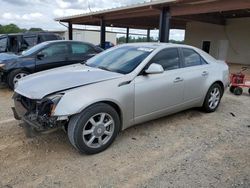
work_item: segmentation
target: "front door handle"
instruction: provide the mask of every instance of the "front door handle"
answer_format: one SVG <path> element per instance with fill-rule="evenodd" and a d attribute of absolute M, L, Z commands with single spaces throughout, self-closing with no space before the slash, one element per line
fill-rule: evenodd
<path fill-rule="evenodd" d="M 207 71 L 203 71 L 202 74 L 202 76 L 208 76 L 209 73 Z"/>
<path fill-rule="evenodd" d="M 174 83 L 182 82 L 184 79 L 180 77 L 176 77 L 178 78 L 175 78 Z"/>

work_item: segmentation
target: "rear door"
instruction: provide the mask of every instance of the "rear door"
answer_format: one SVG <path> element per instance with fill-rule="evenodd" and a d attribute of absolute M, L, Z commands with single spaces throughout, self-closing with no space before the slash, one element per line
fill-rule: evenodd
<path fill-rule="evenodd" d="M 53 68 L 62 66 L 67 65 L 69 51 L 68 44 L 66 43 L 53 43 L 47 47 L 36 54 L 36 71 L 40 71 Z"/>
<path fill-rule="evenodd" d="M 211 74 L 210 70 L 209 65 L 196 51 L 190 48 L 181 48 L 182 55 L 182 59 L 183 73 L 182 73 L 184 81 L 184 102 L 190 102 L 194 101 L 199 100 L 203 97 L 205 92 L 206 92 L 206 82 L 208 78 L 209 74 Z"/>
<path fill-rule="evenodd" d="M 75 42 L 77 43 L 72 43 L 68 46 L 70 46 L 70 52 L 69 61 L 71 64 L 76 63 L 80 63 L 84 62 L 90 58 L 96 55 L 97 53 L 93 46 L 89 45 L 90 44 L 81 43 Z"/>

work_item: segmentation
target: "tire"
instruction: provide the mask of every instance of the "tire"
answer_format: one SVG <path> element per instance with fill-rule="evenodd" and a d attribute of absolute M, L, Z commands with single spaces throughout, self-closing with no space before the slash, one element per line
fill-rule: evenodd
<path fill-rule="evenodd" d="M 111 145 L 118 134 L 121 125 L 119 116 L 115 109 L 109 105 L 104 103 L 97 103 L 87 108 L 79 114 L 73 116 L 70 120 L 68 127 L 68 137 L 70 142 L 76 149 L 82 153 L 89 154 L 95 154 L 103 151 Z"/>
<path fill-rule="evenodd" d="M 236 87 L 234 90 L 234 94 L 238 96 L 241 95 L 242 95 L 243 91 L 244 90 L 240 87 Z"/>
<path fill-rule="evenodd" d="M 249 87 L 248 92 L 250 95 L 250 89 Z"/>
<path fill-rule="evenodd" d="M 206 95 L 203 105 L 203 110 L 208 113 L 215 112 L 218 107 L 220 103 L 222 95 L 223 95 L 222 89 L 220 85 L 216 83 L 212 85 L 209 89 Z"/>
<path fill-rule="evenodd" d="M 229 90 L 230 90 L 231 93 L 234 93 L 235 86 L 230 86 Z"/>
<path fill-rule="evenodd" d="M 19 69 L 18 69 L 11 71 L 8 75 L 7 79 L 7 83 L 10 89 L 14 90 L 15 86 L 15 85 L 18 81 L 18 79 L 20 79 L 30 74 L 29 72 Z"/>

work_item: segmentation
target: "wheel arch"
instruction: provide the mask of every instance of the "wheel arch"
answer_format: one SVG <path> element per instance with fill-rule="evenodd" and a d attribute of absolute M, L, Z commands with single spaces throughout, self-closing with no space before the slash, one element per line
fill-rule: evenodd
<path fill-rule="evenodd" d="M 120 121 L 121 125 L 120 127 L 120 131 L 122 130 L 123 126 L 123 115 L 121 107 L 115 102 L 110 100 L 99 100 L 101 101 L 96 101 L 92 103 L 87 105 L 82 109 L 80 110 L 81 112 L 87 108 L 94 105 L 99 103 L 103 103 L 108 105 L 114 108 L 115 110 L 118 114 Z"/>
<path fill-rule="evenodd" d="M 215 84 L 219 84 L 220 88 L 221 86 L 222 93 L 222 97 L 224 93 L 224 85 L 222 81 L 218 80 L 213 82 L 212 81 L 212 85 L 211 83 L 207 90 L 202 102 L 202 104 L 203 106 L 208 92 L 211 87 Z"/>
<path fill-rule="evenodd" d="M 220 86 L 222 90 L 222 96 L 224 93 L 225 88 L 223 82 L 219 80 L 215 81 L 214 83 L 212 83 L 210 87 L 215 84 L 221 85 Z"/>
<path fill-rule="evenodd" d="M 94 104 L 100 103 L 104 103 L 109 105 L 114 108 L 116 112 L 117 112 L 120 119 L 121 126 L 120 127 L 120 132 L 122 129 L 123 125 L 122 121 L 123 122 L 122 110 L 121 109 L 119 105 L 113 101 L 107 100 L 103 100 L 95 103 Z"/>

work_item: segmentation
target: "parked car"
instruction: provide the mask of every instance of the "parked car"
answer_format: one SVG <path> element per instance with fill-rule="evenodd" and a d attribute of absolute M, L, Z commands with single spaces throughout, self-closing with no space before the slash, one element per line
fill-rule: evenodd
<path fill-rule="evenodd" d="M 106 41 L 105 44 L 104 50 L 108 49 L 115 46 L 112 42 Z M 101 44 L 100 44 L 97 46 L 101 48 Z"/>
<path fill-rule="evenodd" d="M 36 33 L 24 33 L 10 34 L 6 34 L 0 35 L 0 53 L 10 52 L 13 53 L 17 54 L 40 43 L 47 41 L 57 40 L 61 40 L 62 38 L 58 35 L 53 33 L 47 32 L 38 32 Z"/>
<path fill-rule="evenodd" d="M 60 41 L 54 41 L 44 42 L 37 45 L 28 50 L 23 52 L 20 56 L 13 54 L 4 54 L 0 59 L 0 80 L 7 83 L 10 88 L 13 89 L 15 85 L 19 80 L 28 75 L 37 72 L 53 68 L 76 63 L 84 62 L 91 57 L 92 57 L 103 50 L 89 43 L 73 41 L 66 41 L 62 40 Z"/>
<path fill-rule="evenodd" d="M 22 119 L 26 124 L 26 129 L 38 132 L 46 131 L 63 126 L 67 128 L 67 134 L 72 145 L 81 152 L 92 154 L 100 152 L 106 149 L 114 140 L 119 132 L 133 125 L 154 119 L 194 107 L 202 107 L 207 112 L 214 112 L 218 107 L 225 88 L 229 85 L 229 73 L 227 64 L 221 61 L 215 59 L 205 52 L 197 48 L 185 45 L 170 44 L 138 43 L 136 44 L 128 44 L 110 49 L 101 53 L 87 61 L 85 65 L 79 64 L 56 69 L 35 74 L 22 79 L 15 90 L 14 99 L 15 106 L 13 109 L 16 119 Z"/>

